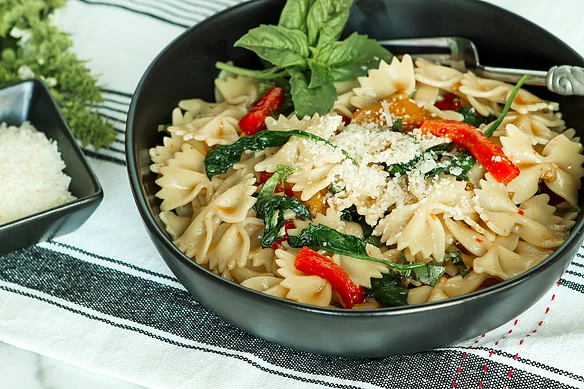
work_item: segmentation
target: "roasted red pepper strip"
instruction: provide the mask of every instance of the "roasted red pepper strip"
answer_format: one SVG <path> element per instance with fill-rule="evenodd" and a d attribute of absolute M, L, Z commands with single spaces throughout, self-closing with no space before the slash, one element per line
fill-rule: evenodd
<path fill-rule="evenodd" d="M 450 93 L 443 96 L 443 100 L 435 103 L 436 107 L 442 110 L 455 110 L 462 105 L 462 101 L 461 100 L 458 96 L 452 93 Z"/>
<path fill-rule="evenodd" d="M 268 90 L 240 120 L 239 125 L 240 129 L 247 135 L 252 135 L 263 129 L 265 126 L 265 119 L 273 114 L 273 111 L 277 110 L 282 104 L 284 97 L 284 90 L 280 87 L 275 87 Z"/>
<path fill-rule="evenodd" d="M 446 137 L 450 139 L 455 143 L 467 149 L 487 170 L 494 177 L 497 182 L 507 184 L 520 174 L 520 170 L 513 163 L 503 152 L 501 148 L 490 140 L 487 136 L 475 127 L 467 123 L 451 120 L 425 120 L 420 127 L 423 133 L 430 133 L 439 137 Z"/>
<path fill-rule="evenodd" d="M 364 302 L 364 294 L 362 289 L 355 285 L 346 272 L 341 266 L 335 263 L 332 259 L 328 258 L 305 246 L 299 251 L 294 264 L 295 268 L 308 275 L 315 275 L 327 280 L 331 285 L 334 290 L 338 293 L 344 303 L 346 308 L 350 309 L 356 304 Z"/>

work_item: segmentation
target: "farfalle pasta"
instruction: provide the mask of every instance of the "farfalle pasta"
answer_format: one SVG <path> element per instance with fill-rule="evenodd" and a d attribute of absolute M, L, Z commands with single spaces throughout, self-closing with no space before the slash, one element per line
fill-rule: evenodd
<path fill-rule="evenodd" d="M 150 149 L 151 170 L 158 175 L 160 218 L 177 247 L 188 257 L 210 271 L 254 291 L 304 304 L 361 309 L 432 302 L 464 295 L 517 276 L 546 260 L 568 237 L 579 210 L 577 206 L 581 179 L 584 175 L 582 145 L 562 119 L 557 103 L 546 101 L 524 89 L 423 60 L 415 62 L 407 55 L 388 63 L 383 60 L 365 76 L 339 86 L 339 98 L 329 113 L 299 118 L 293 113 L 268 115 L 261 131 L 250 134 L 240 128 L 240 120 L 255 106 L 262 87 L 256 80 L 229 73 L 216 80 L 217 104 L 196 99 L 182 101 L 171 114 L 172 122 L 162 144 Z M 512 110 L 503 112 L 508 101 Z"/>

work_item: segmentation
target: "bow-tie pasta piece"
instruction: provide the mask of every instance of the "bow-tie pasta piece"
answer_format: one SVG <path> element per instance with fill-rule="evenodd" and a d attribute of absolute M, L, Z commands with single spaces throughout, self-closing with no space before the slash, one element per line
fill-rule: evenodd
<path fill-rule="evenodd" d="M 565 130 L 565 123 L 558 114 L 551 112 L 532 112 L 525 114 L 520 114 L 516 112 L 510 112 L 504 119 L 500 126 L 493 134 L 494 137 L 500 137 L 506 135 L 506 128 L 508 124 L 514 125 L 527 135 L 532 145 L 540 144 L 545 145 L 553 138 Z"/>
<path fill-rule="evenodd" d="M 325 307 L 330 305 L 333 293 L 330 283 L 326 280 L 317 276 L 307 275 L 295 268 L 294 264 L 297 254 L 297 250 L 286 251 L 281 249 L 276 250 L 277 263 L 279 267 L 278 274 L 284 278 L 280 285 L 288 290 L 285 298 L 298 302 Z"/>
<path fill-rule="evenodd" d="M 215 79 L 215 85 L 219 94 L 220 99 L 216 101 L 225 101 L 229 104 L 234 105 L 242 105 L 246 107 L 250 106 L 258 97 L 258 81 L 249 77 L 239 76 L 226 76 L 228 77 Z"/>
<path fill-rule="evenodd" d="M 550 256 L 550 252 L 526 249 L 525 247 L 518 253 L 514 251 L 517 247 L 509 248 L 495 240 L 495 243 L 486 254 L 475 259 L 473 263 L 473 268 L 476 273 L 482 274 L 486 274 L 497 277 L 503 280 L 507 280 L 525 272 L 540 263 Z"/>
<path fill-rule="evenodd" d="M 475 189 L 476 196 L 473 199 L 476 211 L 489 228 L 497 234 L 503 236 L 508 236 L 512 233 L 516 233 L 524 240 L 539 247 L 548 248 L 559 247 L 565 240 L 567 235 L 563 228 L 554 222 L 559 221 L 555 218 L 549 217 L 541 223 L 528 215 L 538 216 L 532 212 L 527 213 L 522 209 L 518 208 L 509 197 L 509 193 L 506 187 L 500 184 L 490 182 L 483 180 L 481 183 L 481 189 Z"/>
<path fill-rule="evenodd" d="M 263 220 L 253 217 L 248 217 L 241 222 L 231 224 L 227 223 L 221 224 L 214 233 L 208 252 L 209 261 L 207 265 L 211 271 L 227 279 L 234 279 L 230 272 L 236 267 L 242 268 L 246 266 L 251 249 L 251 237 L 263 231 L 264 224 Z"/>
<path fill-rule="evenodd" d="M 204 156 L 198 150 L 188 144 L 184 144 L 181 152 L 176 153 L 173 159 L 167 160 L 167 165 L 159 168 L 161 176 L 155 182 L 162 189 L 156 193 L 156 197 L 162 199 L 163 201 L 160 207 L 162 211 L 169 211 L 192 202 L 199 194 L 204 193 L 208 201 L 213 193 L 213 188 L 210 181 L 204 173 L 200 172 L 205 170 L 203 162 Z"/>
<path fill-rule="evenodd" d="M 374 231 L 374 235 L 381 236 L 381 242 L 388 245 L 397 244 L 397 249 L 402 250 L 408 248 L 413 255 L 421 253 L 425 259 L 431 257 L 437 261 L 442 262 L 446 250 L 447 240 L 442 218 L 450 218 L 463 219 L 467 213 L 473 213 L 470 200 L 471 193 L 466 190 L 466 183 L 448 178 L 444 178 L 434 185 L 427 196 L 418 203 L 397 207 L 382 219 Z M 418 239 L 422 235 L 426 239 Z"/>
<path fill-rule="evenodd" d="M 464 277 L 458 275 L 450 278 L 445 276 L 441 277 L 431 292 L 428 298 L 428 302 L 438 301 L 467 294 L 475 291 L 489 278 L 489 274 L 483 274 L 472 271 Z"/>
<path fill-rule="evenodd" d="M 432 87 L 451 93 L 457 93 L 463 77 L 463 73 L 455 69 L 437 64 L 421 58 L 416 59 L 415 78 L 418 83 Z"/>
<path fill-rule="evenodd" d="M 351 103 L 354 107 L 363 108 L 368 106 L 383 98 L 387 97 L 397 92 L 403 91 L 408 96 L 414 92 L 416 83 L 414 75 L 414 68 L 411 56 L 405 54 L 401 62 L 395 56 L 389 66 L 385 61 L 381 61 L 378 69 L 369 70 L 367 77 L 358 77 L 360 87 L 353 90 L 356 95 L 350 99 Z"/>
<path fill-rule="evenodd" d="M 478 77 L 471 72 L 464 73 L 459 90 L 468 100 L 475 109 L 484 116 L 488 116 L 485 112 L 484 104 L 481 100 L 497 104 L 504 105 L 513 91 L 514 86 L 505 82 Z M 558 104 L 549 102 L 541 99 L 524 89 L 521 89 L 514 98 L 511 108 L 515 111 L 521 114 L 543 110 L 558 110 Z M 489 114 L 498 114 L 495 110 L 489 109 Z"/>
<path fill-rule="evenodd" d="M 520 203 L 531 197 L 538 191 L 540 179 L 552 191 L 573 205 L 577 204 L 578 191 L 580 187 L 580 180 L 584 173 L 583 163 L 584 157 L 581 152 L 582 145 L 561 134 L 557 135 L 548 143 L 540 154 L 533 148 L 529 139 L 524 133 L 515 126 L 510 124 L 506 127 L 507 135 L 500 138 L 505 153 L 521 171 L 520 175 L 508 184 L 509 191 L 514 193 L 513 198 L 514 203 Z"/>
<path fill-rule="evenodd" d="M 255 179 L 250 173 L 244 180 L 228 189 L 224 192 L 212 200 L 193 220 L 182 236 L 175 240 L 177 247 L 190 258 L 194 258 L 198 264 L 205 264 L 209 263 L 208 253 L 212 243 L 214 233 L 222 223 L 228 223 L 232 224 L 242 222 L 246 219 L 251 208 L 256 203 L 256 198 L 251 195 L 256 192 Z"/>

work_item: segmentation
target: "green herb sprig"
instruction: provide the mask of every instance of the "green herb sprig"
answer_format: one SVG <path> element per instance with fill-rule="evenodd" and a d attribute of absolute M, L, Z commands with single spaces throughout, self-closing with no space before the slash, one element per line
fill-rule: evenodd
<path fill-rule="evenodd" d="M 374 40 L 364 35 L 354 33 L 342 41 L 338 41 L 348 19 L 352 0 L 288 0 L 281 13 L 278 25 L 262 25 L 251 30 L 235 43 L 235 47 L 241 47 L 253 51 L 263 60 L 270 63 L 274 66 L 263 70 L 252 70 L 238 67 L 221 62 L 216 63 L 218 68 L 233 73 L 264 80 L 273 80 L 284 77 L 289 82 L 296 115 L 300 118 L 318 113 L 323 115 L 329 112 L 337 98 L 337 93 L 333 83 L 337 81 L 346 81 L 366 74 L 367 70 L 378 66 L 380 60 L 391 61 L 393 55 Z"/>
<path fill-rule="evenodd" d="M 72 132 L 84 146 L 93 145 L 95 149 L 108 146 L 115 140 L 116 133 L 111 124 L 103 119 L 95 110 L 97 104 L 103 101 L 96 79 L 91 74 L 84 61 L 79 60 L 71 50 L 72 42 L 69 36 L 53 25 L 50 17 L 54 10 L 65 5 L 65 0 L 2 0 L 0 4 L 0 85 L 35 77 L 43 79 L 48 86 Z"/>

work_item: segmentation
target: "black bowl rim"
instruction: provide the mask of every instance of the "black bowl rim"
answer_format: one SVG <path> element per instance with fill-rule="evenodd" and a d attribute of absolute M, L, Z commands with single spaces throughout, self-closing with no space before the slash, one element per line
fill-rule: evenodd
<path fill-rule="evenodd" d="M 525 272 L 515 277 L 484 289 L 444 300 L 400 307 L 391 307 L 367 309 L 350 310 L 339 308 L 314 306 L 276 297 L 245 287 L 216 275 L 190 259 L 175 246 L 166 234 L 157 225 L 152 214 L 148 210 L 148 205 L 146 199 L 143 195 L 138 174 L 136 151 L 134 147 L 134 134 L 136 130 L 133 125 L 133 118 L 136 114 L 136 101 L 139 96 L 152 68 L 174 45 L 200 26 L 214 23 L 215 19 L 244 7 L 248 7 L 260 2 L 272 2 L 276 0 L 252 0 L 228 8 L 215 14 L 201 22 L 187 29 L 171 42 L 157 55 L 144 72 L 133 94 L 126 122 L 126 141 L 125 145 L 128 162 L 127 167 L 132 193 L 141 216 L 150 234 L 180 261 L 194 271 L 199 272 L 204 276 L 222 284 L 226 287 L 235 288 L 242 293 L 248 293 L 274 304 L 284 305 L 293 309 L 333 316 L 397 316 L 432 310 L 464 304 L 473 300 L 494 294 L 498 294 L 528 280 L 561 259 L 563 254 L 571 251 L 580 244 L 584 230 L 584 218 L 574 225 L 567 240 L 549 257 L 542 262 Z M 571 51 L 580 61 L 584 67 L 584 59 L 573 49 L 553 34 L 532 22 L 517 14 L 493 4 L 481 1 L 477 1 L 487 12 L 506 13 L 553 37 L 563 49 Z M 442 0 L 458 3 L 464 0 Z"/>
<path fill-rule="evenodd" d="M 96 190 L 91 194 L 83 196 L 62 204 L 0 225 L 0 234 L 10 229 L 27 224 L 39 219 L 54 215 L 70 213 L 87 204 L 102 200 L 104 196 L 103 189 L 96 175 L 77 142 L 69 126 L 65 120 L 60 110 L 45 81 L 39 78 L 32 78 L 10 83 L 3 85 L 0 90 L 4 90 L 13 87 L 29 83 L 33 84 L 33 89 L 40 88 L 41 92 L 57 114 L 60 126 L 65 135 L 72 143 L 75 154 L 76 161 L 86 170 Z M 71 176 L 71 181 L 75 178 Z"/>

